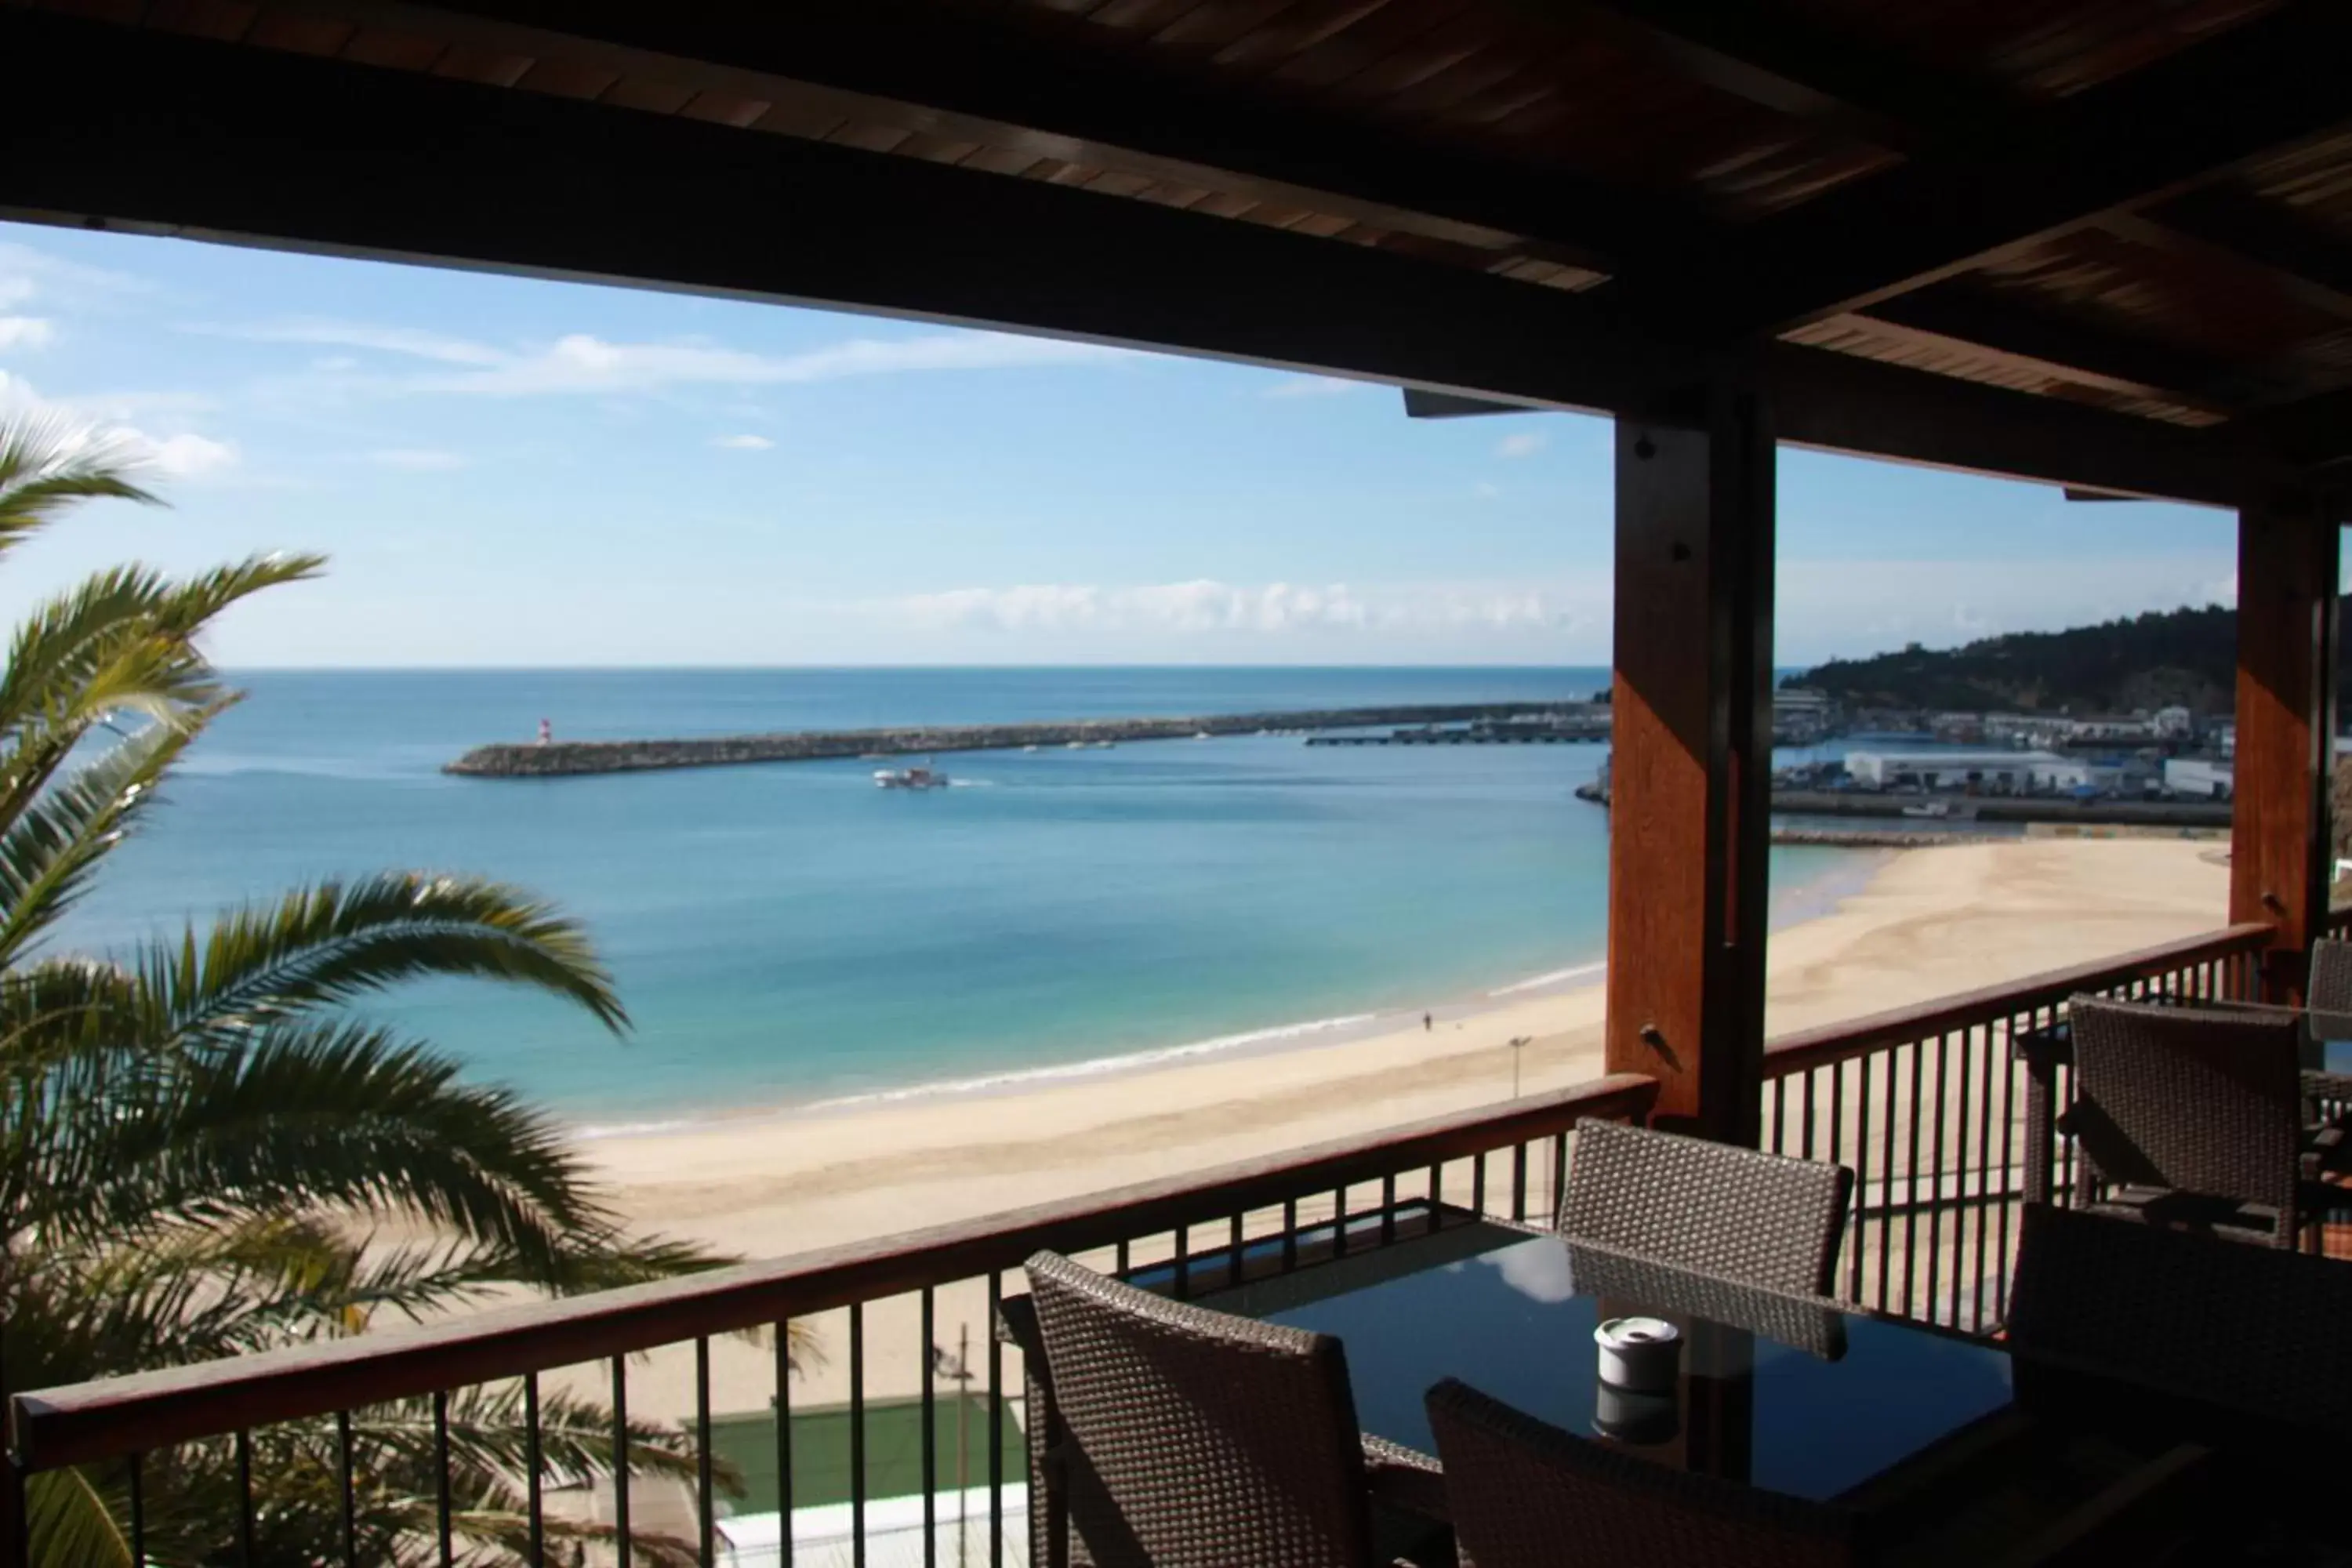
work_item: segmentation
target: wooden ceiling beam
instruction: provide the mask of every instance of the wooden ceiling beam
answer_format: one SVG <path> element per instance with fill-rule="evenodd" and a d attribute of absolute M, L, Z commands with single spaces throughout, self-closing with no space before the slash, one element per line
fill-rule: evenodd
<path fill-rule="evenodd" d="M 2173 253 L 2265 274 L 2273 284 L 2313 308 L 2352 321 L 2352 244 L 2279 205 L 2262 201 L 2240 189 L 2219 186 L 2194 193 L 2147 213 L 2114 215 L 2104 226 L 2129 238 Z"/>
<path fill-rule="evenodd" d="M 1039 30 L 919 0 L 810 0 L 751 9 L 723 0 L 278 0 L 286 8 L 433 37 L 454 36 L 509 54 L 588 60 L 660 79 L 707 82 L 739 98 L 814 99 L 847 115 L 1071 163 L 1099 165 L 1463 244 L 1606 272 L 1624 252 L 1691 243 L 1709 226 L 1694 205 L 1560 171 L 1519 168 L 1387 131 L 1370 119 L 1327 118 L 1113 47 L 1103 29 L 1072 18 Z"/>
<path fill-rule="evenodd" d="M 1739 241 L 1633 263 L 1604 290 L 1660 331 L 1701 344 L 1772 335 L 1915 290 L 2115 213 L 2170 199 L 2263 156 L 2352 123 L 2352 103 L 2342 86 L 2352 68 L 2352 8 L 2324 0 L 2300 0 L 2105 84 L 2005 121 L 1980 141 L 1928 153 L 1753 225 Z"/>
<path fill-rule="evenodd" d="M 2044 372 L 2092 387 L 2230 417 L 2242 410 L 2208 390 L 2224 380 L 2228 367 L 2192 353 L 2106 331 L 2005 300 L 1983 289 L 1950 283 L 1880 301 L 1858 319 L 1882 330 L 1923 334 L 2025 370 Z"/>
<path fill-rule="evenodd" d="M 1888 149 L 1908 153 L 1979 132 L 1987 124 L 2011 118 L 2021 105 L 2014 94 L 1955 78 L 1838 33 L 1811 26 L 1803 17 L 1759 0 L 1514 0 L 1519 10 L 1557 23 L 1564 14 L 1684 77 L 1744 100 Z"/>
<path fill-rule="evenodd" d="M 425 76 L 0 8 L 0 56 L 12 61 L 12 89 L 0 99 L 0 217 L 853 309 L 902 318 L 1032 331 L 1568 409 L 1642 414 L 1722 367 L 1641 334 L 1589 296 L 1526 286 L 1348 244 L 912 159 Z M 1783 438 L 1812 447 L 2089 488 L 2231 505 L 2273 477 L 2228 439 L 1783 343 L 1748 366 L 1771 394 Z"/>

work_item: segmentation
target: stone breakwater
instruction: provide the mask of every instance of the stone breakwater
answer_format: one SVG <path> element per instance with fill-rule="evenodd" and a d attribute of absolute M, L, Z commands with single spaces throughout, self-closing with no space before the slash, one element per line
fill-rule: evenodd
<path fill-rule="evenodd" d="M 475 748 L 444 768 L 445 773 L 489 778 L 539 778 L 696 767 L 879 756 L 918 756 L 950 752 L 1191 738 L 1196 736 L 1501 720 L 1559 709 L 1521 704 L 1428 705 L 1190 717 L 1109 719 L 1058 722 L 914 727 L 839 731 L 802 731 L 698 738 L 493 744 Z"/>

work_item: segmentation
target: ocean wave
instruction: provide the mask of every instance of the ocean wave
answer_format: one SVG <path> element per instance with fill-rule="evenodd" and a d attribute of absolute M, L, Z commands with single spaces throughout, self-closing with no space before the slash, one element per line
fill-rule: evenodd
<path fill-rule="evenodd" d="M 1387 1015 L 1361 1013 L 1263 1028 L 1167 1047 L 917 1084 L 779 1107 L 770 1114 L 791 1115 L 832 1111 L 926 1099 L 976 1096 L 1066 1081 L 1116 1076 L 1199 1058 L 1254 1048 L 1265 1048 L 1381 1022 Z M 585 1140 L 689 1131 L 748 1119 L 756 1113 L 703 1118 L 676 1118 L 635 1123 L 587 1124 L 573 1129 L 573 1136 Z"/>
<path fill-rule="evenodd" d="M 1486 994 L 1491 996 L 1501 996 L 1562 986 L 1597 978 L 1606 973 L 1606 960 L 1601 960 L 1541 973 L 1510 984 L 1495 988 Z"/>

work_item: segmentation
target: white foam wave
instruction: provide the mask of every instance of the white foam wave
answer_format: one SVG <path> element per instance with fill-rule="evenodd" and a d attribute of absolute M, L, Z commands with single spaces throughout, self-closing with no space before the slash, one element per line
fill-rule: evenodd
<path fill-rule="evenodd" d="M 781 1114 L 823 1112 L 918 1100 L 989 1094 L 1055 1082 L 1108 1077 L 1237 1050 L 1262 1049 L 1377 1023 L 1383 1015 L 1365 1012 L 1217 1037 L 1180 1046 L 946 1080 L 940 1080 L 778 1108 Z M 573 1136 L 584 1140 L 688 1131 L 740 1119 L 721 1116 L 709 1119 L 674 1119 L 637 1123 L 590 1124 L 573 1129 Z"/>
<path fill-rule="evenodd" d="M 1598 978 L 1605 974 L 1607 966 L 1603 960 L 1549 972 L 1490 991 L 1489 995 L 1499 996 L 1555 988 Z"/>

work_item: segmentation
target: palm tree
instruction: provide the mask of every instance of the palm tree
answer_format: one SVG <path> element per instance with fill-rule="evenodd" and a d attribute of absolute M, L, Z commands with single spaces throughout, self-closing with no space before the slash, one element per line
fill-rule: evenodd
<path fill-rule="evenodd" d="M 40 605 L 14 634 L 0 680 L 0 1376 L 20 1391 L 353 1332 L 385 1314 L 417 1318 L 505 1288 L 565 1294 L 672 1275 L 719 1261 L 683 1243 L 626 1236 L 553 1121 L 503 1089 L 464 1081 L 454 1060 L 365 1017 L 354 1005 L 411 978 L 464 975 L 536 988 L 623 1032 L 627 1016 L 582 928 L 517 889 L 473 878 L 399 871 L 313 884 L 125 952 L 92 957 L 57 951 L 50 939 L 110 852 L 141 826 L 173 763 L 236 700 L 199 648 L 213 619 L 252 594 L 318 574 L 321 557 L 278 554 L 179 579 L 137 565 L 103 572 Z M 435 1403 L 416 1400 L 352 1413 L 348 1440 L 333 1421 L 266 1428 L 250 1438 L 255 1563 L 315 1563 L 342 1556 L 340 1465 L 347 1439 L 359 1477 L 355 1542 L 367 1562 L 436 1558 L 444 1505 L 465 1561 L 511 1560 L 520 1531 L 527 1436 L 520 1387 L 493 1384 L 447 1396 L 446 1500 Z M 121 448 L 67 426 L 0 420 L 0 554 L 93 498 L 148 501 Z M 227 1560 L 239 1519 L 235 1447 L 225 1438 L 152 1456 L 139 1470 L 146 1552 L 163 1563 Z M 35 1476 L 26 1503 L 36 1563 L 128 1564 L 130 1465 Z M 610 1413 L 557 1389 L 539 1401 L 537 1429 L 551 1470 L 610 1475 Z M 691 1473 L 692 1447 L 677 1429 L 639 1424 L 629 1454 L 637 1468 Z"/>

